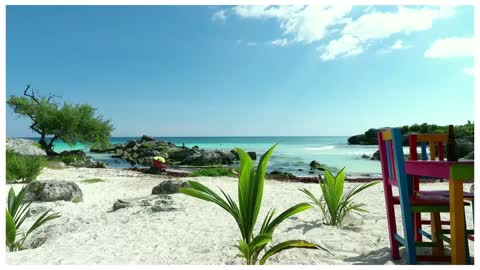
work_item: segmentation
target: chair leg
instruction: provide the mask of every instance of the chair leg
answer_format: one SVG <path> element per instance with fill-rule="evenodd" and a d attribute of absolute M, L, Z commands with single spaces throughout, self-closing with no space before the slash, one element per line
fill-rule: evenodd
<path fill-rule="evenodd" d="M 414 227 L 413 214 L 410 210 L 410 213 L 406 213 L 406 210 L 403 215 L 403 221 L 404 233 L 405 245 L 407 256 L 407 262 L 410 264 L 416 264 L 416 249 L 414 235 Z"/>
<path fill-rule="evenodd" d="M 435 256 L 443 256 L 444 254 L 444 249 L 443 240 L 440 239 L 441 223 L 440 217 L 440 213 L 436 212 L 433 212 L 429 215 L 431 215 L 431 228 L 432 242 L 436 244 L 437 245 L 432 248 L 432 255 Z"/>
<path fill-rule="evenodd" d="M 393 236 L 397 233 L 394 207 L 392 191 L 392 186 L 385 182 L 384 180 L 384 192 L 386 207 L 387 222 L 388 228 L 389 238 L 392 256 L 392 258 L 396 260 L 400 259 L 399 247 L 399 243 L 397 241 Z"/>
<path fill-rule="evenodd" d="M 422 236 L 419 231 L 422 227 L 421 221 L 422 223 L 421 217 L 421 213 L 415 213 L 414 216 L 414 230 L 415 232 L 414 237 L 416 242 L 422 242 Z"/>

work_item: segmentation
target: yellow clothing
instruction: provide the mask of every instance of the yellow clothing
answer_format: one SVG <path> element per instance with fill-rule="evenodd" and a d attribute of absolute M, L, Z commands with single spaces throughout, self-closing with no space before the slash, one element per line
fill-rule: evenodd
<path fill-rule="evenodd" d="M 161 161 L 159 162 L 165 163 L 165 159 L 164 158 L 160 156 L 156 156 L 155 158 L 154 156 L 154 160 Z"/>

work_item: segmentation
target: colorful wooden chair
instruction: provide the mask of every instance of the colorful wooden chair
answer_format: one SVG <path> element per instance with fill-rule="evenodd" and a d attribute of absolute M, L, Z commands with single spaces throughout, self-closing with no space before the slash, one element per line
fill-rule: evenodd
<path fill-rule="evenodd" d="M 440 239 L 441 227 L 440 212 L 449 212 L 449 199 L 445 196 L 428 194 L 418 191 L 414 192 L 413 178 L 405 173 L 405 164 L 402 141 L 401 131 L 398 127 L 377 133 L 382 171 L 390 245 L 393 259 L 400 259 L 399 248 L 400 244 L 406 248 L 407 260 L 409 264 L 416 264 L 416 260 L 437 261 L 448 261 L 450 257 L 444 255 L 443 240 Z M 430 234 L 424 231 L 421 233 L 429 238 L 431 242 L 415 242 L 414 213 L 430 213 L 431 217 L 431 230 Z M 395 215 L 395 205 L 400 205 L 402 215 L 403 231 L 403 237 L 397 233 Z M 421 256 L 416 254 L 416 246 L 432 247 L 432 255 L 427 255 Z M 398 187 L 399 196 L 393 196 L 392 187 Z"/>
<path fill-rule="evenodd" d="M 437 160 L 444 160 L 443 145 L 447 143 L 448 139 L 448 134 L 409 134 L 408 138 L 409 144 L 409 160 Z M 422 225 L 431 224 L 430 220 L 421 220 L 421 213 L 416 213 L 414 219 L 415 237 L 415 241 L 422 241 Z M 440 190 L 438 191 L 421 191 L 421 194 L 434 195 L 449 196 L 449 190 Z M 420 192 L 419 184 L 419 180 L 418 176 L 413 176 L 413 192 Z M 465 199 L 472 205 L 472 211 L 473 209 L 473 193 L 469 192 L 464 192 Z M 440 225 L 449 225 L 450 221 L 440 221 Z M 421 155 L 419 158 L 417 148 L 420 144 L 421 150 Z M 429 152 L 427 156 L 427 145 L 428 143 Z M 473 240 L 473 237 L 469 238 Z"/>

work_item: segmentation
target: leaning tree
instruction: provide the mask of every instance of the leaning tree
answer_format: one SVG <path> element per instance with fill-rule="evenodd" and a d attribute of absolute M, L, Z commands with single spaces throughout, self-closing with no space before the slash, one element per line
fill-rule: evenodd
<path fill-rule="evenodd" d="M 32 121 L 30 128 L 40 135 L 39 143 L 49 156 L 57 153 L 53 150 L 54 142 L 61 140 L 70 145 L 80 142 L 88 145 L 99 146 L 107 145 L 113 128 L 110 120 L 104 120 L 101 115 L 96 115 L 96 109 L 87 104 L 69 104 L 64 101 L 62 105 L 54 101 L 55 97 L 51 95 L 47 97 L 38 95 L 38 92 L 27 85 L 22 96 L 10 96 L 7 103 L 15 113 L 28 118 Z"/>

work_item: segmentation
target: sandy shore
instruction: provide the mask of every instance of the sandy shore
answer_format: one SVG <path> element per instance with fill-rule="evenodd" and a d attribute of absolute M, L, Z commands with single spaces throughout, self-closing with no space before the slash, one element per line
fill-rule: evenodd
<path fill-rule="evenodd" d="M 45 241 L 38 247 L 11 253 L 7 252 L 7 263 L 14 264 L 241 264 L 243 260 L 235 257 L 238 248 L 234 247 L 240 235 L 233 218 L 217 206 L 182 194 L 171 194 L 176 211 L 162 212 L 153 212 L 148 208 L 137 206 L 111 212 L 113 203 L 118 199 L 128 199 L 150 195 L 153 187 L 166 179 L 165 177 L 151 176 L 132 171 L 116 169 L 106 169 L 69 168 L 60 170 L 44 169 L 38 180 L 68 180 L 76 182 L 83 191 L 84 201 L 79 203 L 60 201 L 48 203 L 33 203 L 32 207 L 45 206 L 61 213 L 62 217 L 47 224 L 36 232 L 27 243 L 27 247 Z M 358 201 L 366 203 L 366 208 L 370 212 L 363 216 L 351 215 L 345 228 L 337 228 L 321 224 L 320 210 L 316 207 L 287 220 L 277 228 L 274 234 L 274 243 L 285 240 L 296 239 L 303 239 L 315 242 L 327 248 L 332 254 L 319 250 L 306 250 L 296 249 L 285 251 L 271 258 L 268 264 L 404 264 L 405 260 L 393 261 L 390 256 L 382 185 L 377 185 L 358 196 Z M 258 220 L 262 220 L 267 211 L 273 207 L 279 211 L 283 211 L 294 204 L 307 201 L 306 196 L 297 189 L 308 188 L 316 195 L 320 194 L 318 184 L 281 182 L 272 180 L 265 183 L 264 203 Z M 203 183 L 215 190 L 217 185 L 236 198 L 237 179 L 225 177 L 216 178 L 200 177 L 194 179 Z M 447 183 L 428 183 L 423 186 L 432 190 L 448 188 Z M 86 184 L 79 181 L 90 178 L 103 178 L 105 182 Z M 467 224 L 472 227 L 471 207 L 467 207 Z M 350 189 L 358 183 L 346 183 L 346 190 Z M 13 185 L 16 190 L 20 189 L 21 185 Z M 470 241 L 470 249 L 473 255 L 473 245 Z M 28 219 L 27 225 L 34 221 Z"/>

